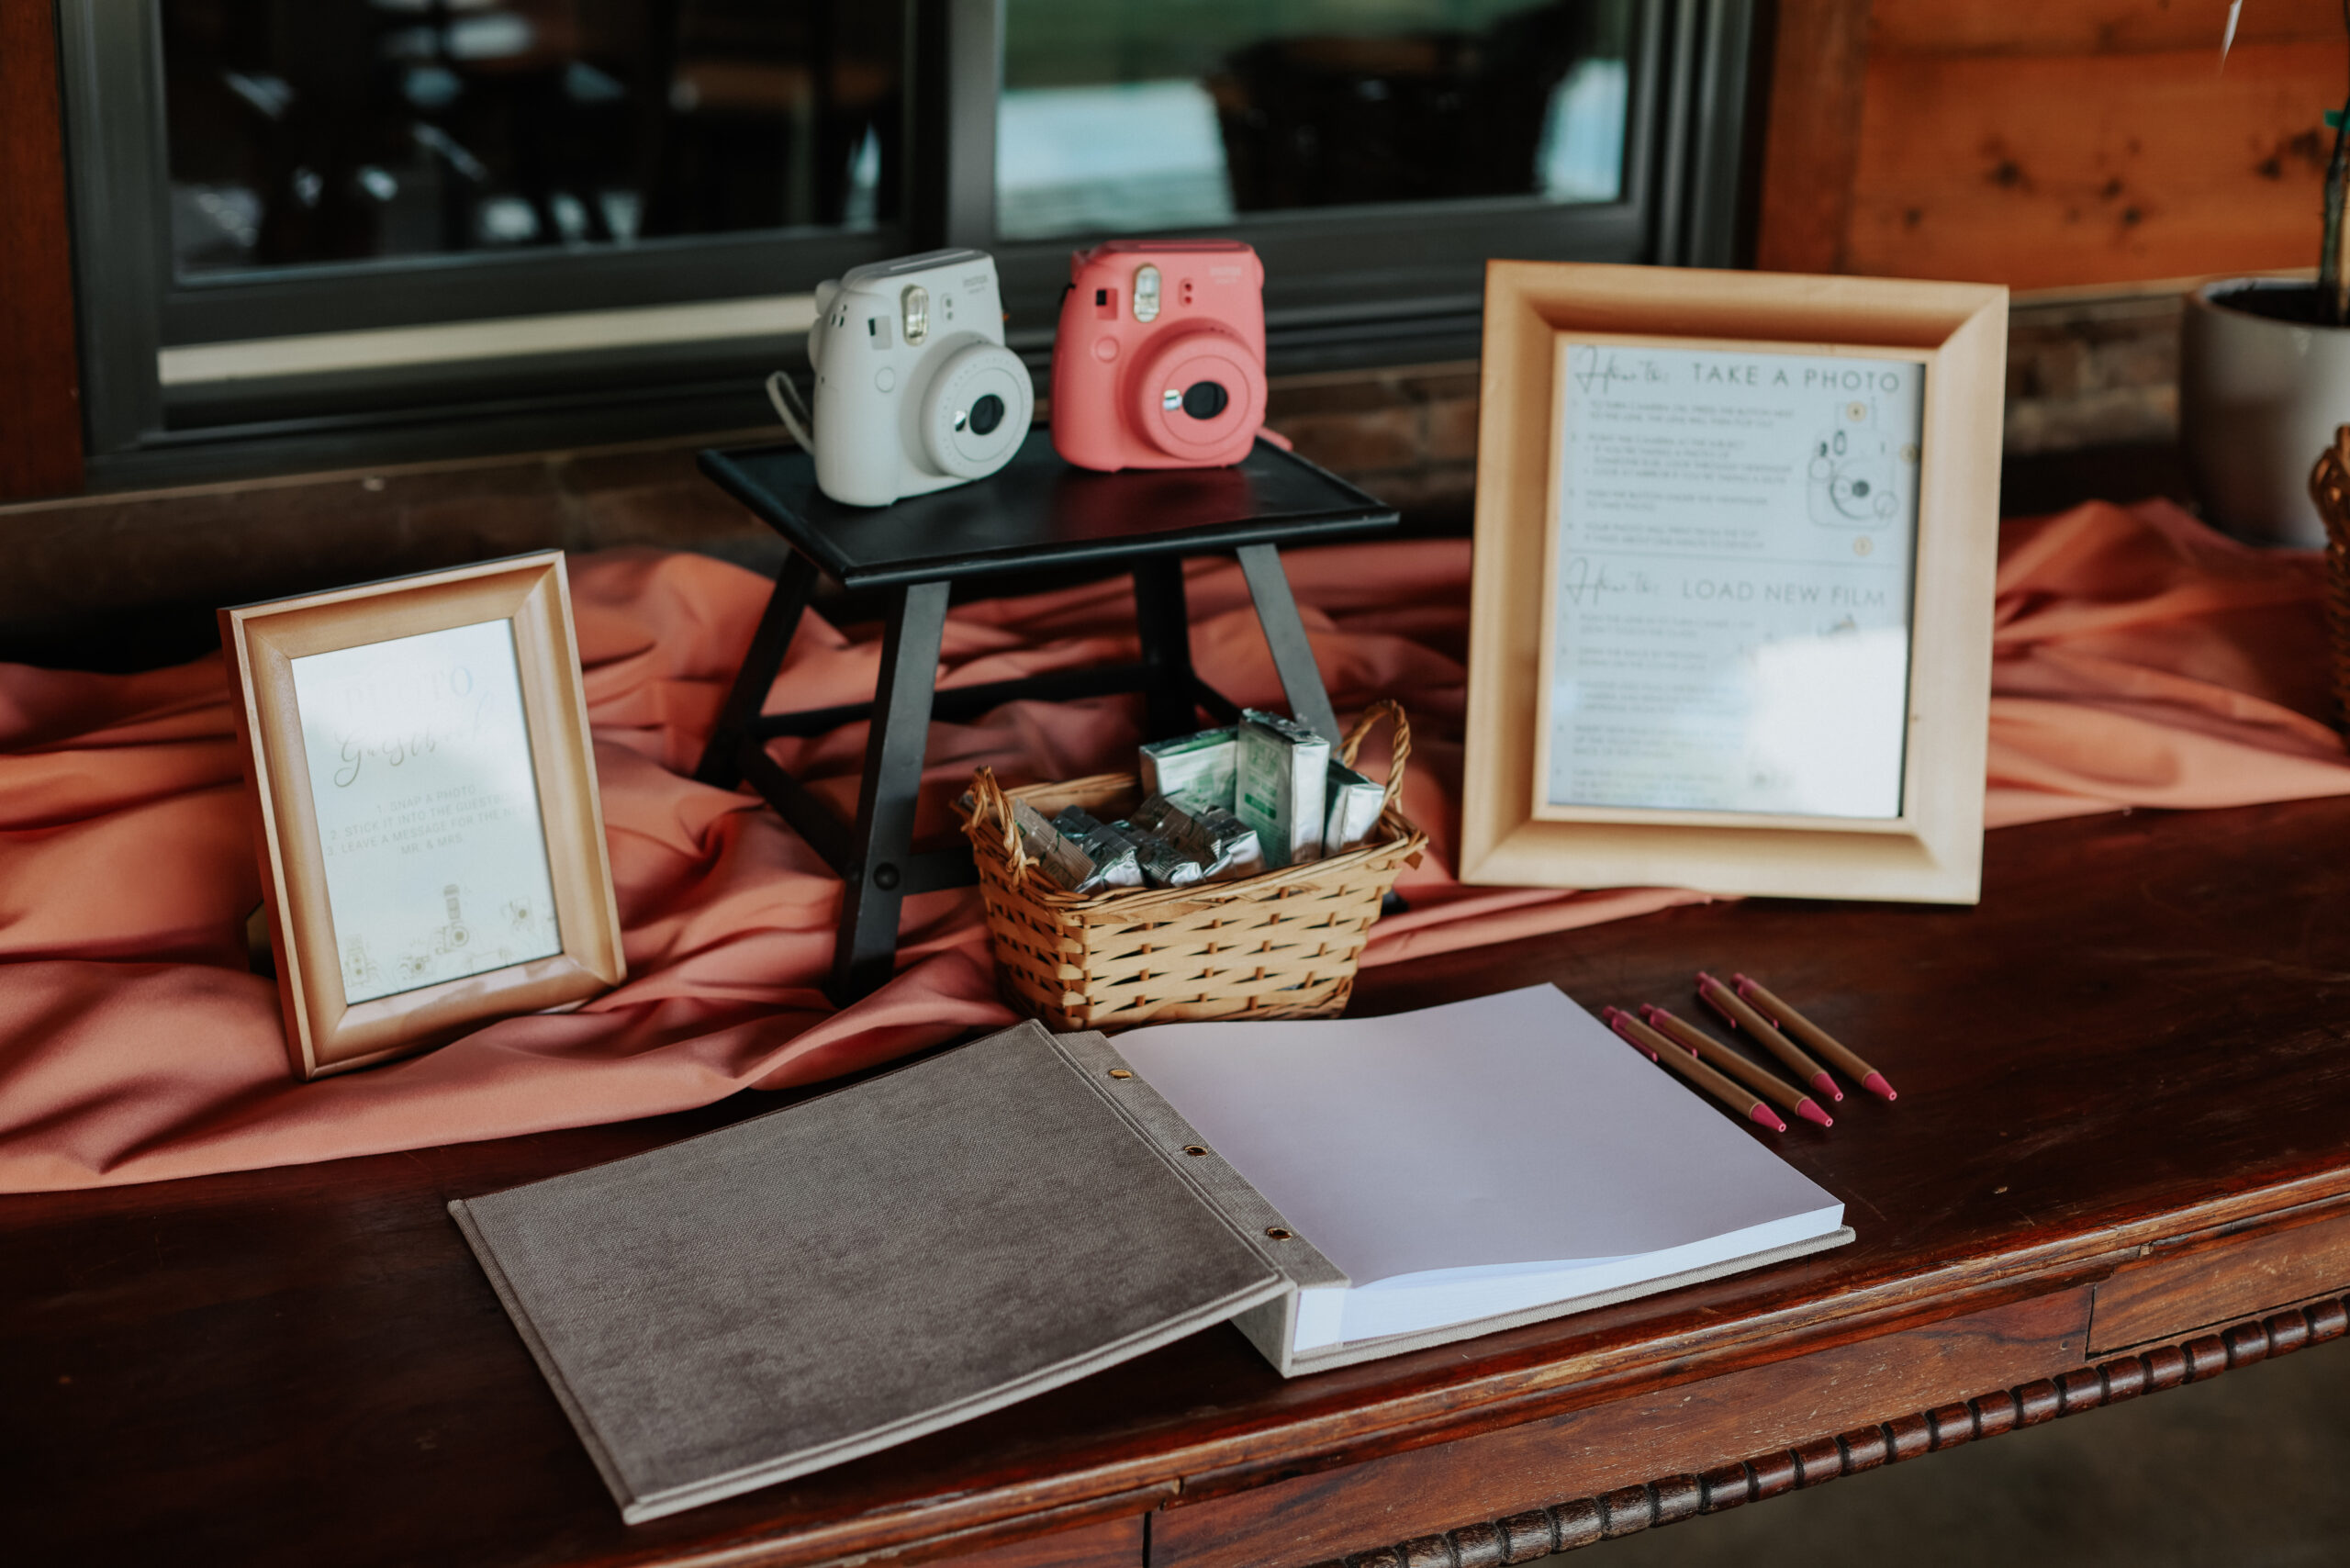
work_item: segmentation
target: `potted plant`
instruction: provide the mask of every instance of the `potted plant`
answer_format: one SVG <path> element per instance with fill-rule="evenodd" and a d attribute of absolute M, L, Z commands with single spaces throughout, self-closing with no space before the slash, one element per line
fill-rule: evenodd
<path fill-rule="evenodd" d="M 2228 279 L 2207 284 L 2189 294 L 2183 311 L 2179 387 L 2181 442 L 2190 478 L 2210 520 L 2241 537 L 2258 543 L 2318 548 L 2326 543 L 2325 530 L 2309 493 L 2310 472 L 2341 424 L 2350 421 L 2350 276 L 2344 252 L 2345 190 L 2350 190 L 2350 105 L 2324 116 L 2335 137 L 2325 177 L 2318 279 L 2313 283 L 2284 278 Z M 2235 34 L 2243 0 L 2231 4 L 2222 45 L 2222 63 Z"/>

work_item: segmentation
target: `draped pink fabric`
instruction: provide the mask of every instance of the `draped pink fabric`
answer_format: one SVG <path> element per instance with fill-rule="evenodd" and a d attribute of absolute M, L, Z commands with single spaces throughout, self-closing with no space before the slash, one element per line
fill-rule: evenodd
<path fill-rule="evenodd" d="M 500 1021 L 429 1055 L 306 1085 L 288 1076 L 274 983 L 247 972 L 241 930 L 259 896 L 220 660 L 123 678 L 0 666 L 0 1192 L 122 1183 L 498 1137 L 684 1109 L 747 1088 L 806 1084 L 1003 1021 L 975 892 L 926 894 L 908 903 L 898 976 L 871 998 L 835 1012 L 821 994 L 840 888 L 808 847 L 754 800 L 686 778 L 765 599 L 766 584 L 748 572 L 699 555 L 618 553 L 573 560 L 572 586 L 631 979 L 579 1013 Z M 1993 825 L 2134 806 L 2208 807 L 2350 791 L 2350 764 L 2327 723 L 2322 566 L 2314 555 L 2255 551 L 2218 537 L 2175 507 L 2096 505 L 2007 526 L 2000 568 L 1987 801 Z M 1639 914 L 1703 896 L 1672 889 L 1585 892 L 1463 887 L 1449 878 L 1460 767 L 1470 547 L 1449 540 L 1326 548 L 1287 557 L 1322 669 L 1342 714 L 1386 694 L 1402 698 L 1416 726 L 1405 811 L 1430 832 L 1436 852 L 1402 884 L 1412 908 L 1376 927 L 1369 965 Z M 1138 704 L 1125 699 L 1007 705 L 975 723 L 933 727 L 923 831 L 947 827 L 946 803 L 981 762 L 1017 782 L 1130 766 Z M 958 610 L 946 635 L 939 683 L 954 686 L 1136 656 L 1130 596 L 1122 581 Z M 1280 693 L 1236 566 L 1201 561 L 1189 576 L 1195 660 L 1206 678 L 1239 700 L 1271 706 Z M 879 640 L 809 618 L 795 641 L 768 706 L 810 709 L 870 697 Z M 848 803 L 865 734 L 856 727 L 777 745 L 779 759 Z"/>

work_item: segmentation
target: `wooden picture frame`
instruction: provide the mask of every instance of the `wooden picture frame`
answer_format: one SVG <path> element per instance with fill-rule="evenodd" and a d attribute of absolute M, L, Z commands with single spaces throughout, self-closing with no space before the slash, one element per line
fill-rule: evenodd
<path fill-rule="evenodd" d="M 1487 268 L 1460 878 L 1472 883 L 1573 887 L 1673 885 L 1722 893 L 1973 903 L 1979 892 L 2006 341 L 2007 290 L 1988 286 L 1564 263 L 1492 262 Z M 1915 465 L 1905 678 L 1885 712 L 1898 801 L 1864 812 L 1706 809 L 1572 799 L 1549 770 L 1551 677 L 1572 619 L 1562 619 L 1557 540 L 1565 533 L 1567 399 L 1577 396 L 1566 366 L 1574 345 L 1645 349 L 1669 367 L 1709 354 L 1742 353 L 1763 364 L 1838 363 L 1856 370 L 1919 365 L 1915 441 L 1901 450 Z"/>
<path fill-rule="evenodd" d="M 621 981 L 625 969 L 562 554 L 546 552 L 219 611 L 289 1055 L 297 1076 L 311 1079 L 428 1048 L 494 1017 L 572 1007 Z"/>

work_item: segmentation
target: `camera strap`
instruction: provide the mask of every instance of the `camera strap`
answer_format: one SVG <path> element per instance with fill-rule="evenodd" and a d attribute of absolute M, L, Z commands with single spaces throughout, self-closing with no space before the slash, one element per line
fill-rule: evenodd
<path fill-rule="evenodd" d="M 783 372 L 778 371 L 767 376 L 765 386 L 767 397 L 779 419 L 802 449 L 812 453 L 812 416 L 797 387 Z"/>

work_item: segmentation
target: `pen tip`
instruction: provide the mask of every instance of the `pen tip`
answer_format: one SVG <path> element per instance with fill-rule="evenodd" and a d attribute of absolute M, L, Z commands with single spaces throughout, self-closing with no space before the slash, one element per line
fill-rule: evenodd
<path fill-rule="evenodd" d="M 1841 1103 L 1844 1096 L 1830 1076 L 1824 1070 L 1816 1073 L 1810 1081 L 1810 1084 L 1836 1103 Z"/>
<path fill-rule="evenodd" d="M 1787 1130 L 1785 1122 L 1765 1105 L 1758 1103 L 1750 1110 L 1749 1114 L 1751 1119 L 1775 1132 L 1784 1133 Z"/>
<path fill-rule="evenodd" d="M 1889 1102 L 1897 1100 L 1897 1094 L 1881 1072 L 1872 1071 L 1863 1081 L 1863 1086 Z"/>
<path fill-rule="evenodd" d="M 1796 1107 L 1797 1114 L 1823 1127 L 1833 1126 L 1832 1118 L 1811 1098 L 1804 1097 Z"/>

